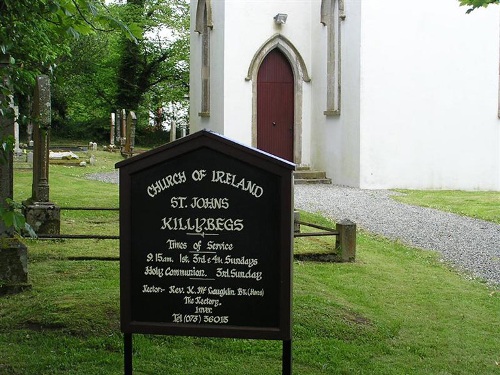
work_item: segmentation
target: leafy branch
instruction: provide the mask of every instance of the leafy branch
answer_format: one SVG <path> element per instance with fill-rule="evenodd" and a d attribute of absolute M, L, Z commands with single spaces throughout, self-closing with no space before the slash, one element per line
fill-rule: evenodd
<path fill-rule="evenodd" d="M 37 236 L 35 232 L 31 226 L 27 223 L 25 218 L 22 212 L 22 204 L 16 202 L 9 198 L 6 198 L 4 205 L 0 205 L 0 222 L 2 222 L 6 228 L 11 228 L 17 233 L 22 236 L 22 235 L 26 234 L 35 239 Z"/>
<path fill-rule="evenodd" d="M 461 6 L 470 6 L 470 8 L 466 11 L 467 15 L 476 9 L 482 7 L 486 7 L 491 4 L 500 4 L 500 0 L 459 0 Z"/>

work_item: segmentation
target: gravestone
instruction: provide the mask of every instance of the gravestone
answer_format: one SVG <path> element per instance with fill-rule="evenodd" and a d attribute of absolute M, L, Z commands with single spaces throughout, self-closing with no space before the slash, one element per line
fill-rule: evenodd
<path fill-rule="evenodd" d="M 175 112 L 173 116 L 172 115 L 170 130 L 170 142 L 172 142 L 176 140 L 176 130 L 177 126 L 176 123 Z"/>
<path fill-rule="evenodd" d="M 18 124 L 19 116 L 19 108 L 18 106 L 14 106 L 14 138 L 15 142 L 14 147 L 14 156 L 18 156 L 22 155 L 22 151 L 20 147 L 19 122 Z"/>
<path fill-rule="evenodd" d="M 29 165 L 33 166 L 33 151 L 30 150 L 27 155 L 27 160 L 26 160 L 28 164 L 31 164 Z"/>
<path fill-rule="evenodd" d="M 27 221 L 38 234 L 60 234 L 60 207 L 49 201 L 49 149 L 51 118 L 51 105 L 50 82 L 48 77 L 44 75 L 37 77 L 33 102 L 33 109 L 35 121 L 33 132 L 34 145 L 33 156 L 33 173 L 32 196 L 24 202 L 24 213 Z"/>
<path fill-rule="evenodd" d="M 126 117 L 125 130 L 124 128 L 125 134 L 125 143 L 121 150 L 121 154 L 126 157 L 133 157 L 133 152 L 135 145 L 135 135 L 137 120 L 137 118 L 134 111 L 130 111 Z M 123 116 L 125 113 L 123 111 Z"/>
<path fill-rule="evenodd" d="M 116 142 L 120 147 L 121 143 L 121 112 L 122 111 L 118 110 L 116 112 L 116 127 L 115 125 L 116 133 Z"/>
<path fill-rule="evenodd" d="M 5 204 L 5 198 L 13 198 L 13 157 L 12 153 L 5 153 L 4 158 L 0 163 L 0 204 Z M 5 97 L 1 92 L 0 94 L 1 106 L 6 109 L 6 113 L 0 116 L 0 138 L 12 137 L 14 134 L 14 116 L 13 111 L 12 98 Z M 8 66 L 10 57 L 9 55 L 0 54 L 0 67 L 4 68 Z M 0 234 L 12 234 L 11 228 L 6 228 L 0 220 Z M 1 77 L 5 85 L 9 85 L 9 77 Z"/>
<path fill-rule="evenodd" d="M 16 293 L 31 287 L 28 283 L 27 256 L 27 247 L 17 239 L 13 237 L 13 228 L 7 226 L 0 220 L 0 295 L 11 293 Z M 5 159 L 0 162 L 0 204 L 6 207 L 6 199 L 13 199 L 13 154 L 10 152 L 4 155 Z M 0 117 L 0 138 L 14 135 L 14 115 L 13 106 L 10 106 L 10 111 Z M 0 55 L 0 66 L 4 67 L 9 64 L 9 55 Z M 7 98 L 0 95 L 0 102 L 3 104 L 11 102 L 11 98 Z M 4 83 L 8 86 L 8 77 L 3 77 Z"/>
<path fill-rule="evenodd" d="M 291 362 L 291 290 L 293 231 L 293 187 L 292 180 L 293 164 L 258 150 L 241 145 L 209 131 L 201 131 L 116 164 L 120 171 L 120 240 L 121 328 L 126 335 L 137 333 L 244 338 L 278 340 L 289 343 L 289 358 Z"/>
<path fill-rule="evenodd" d="M 121 123 L 120 125 L 121 129 L 121 133 L 120 146 L 123 148 L 125 144 L 127 135 L 126 130 L 126 110 L 124 109 L 122 109 L 120 115 L 120 119 Z"/>
<path fill-rule="evenodd" d="M 113 113 L 111 113 L 110 120 L 110 146 L 111 148 L 114 147 L 115 143 L 115 114 Z"/>
<path fill-rule="evenodd" d="M 134 111 L 130 111 L 127 116 L 127 138 L 129 145 L 129 149 L 131 157 L 132 156 L 134 151 L 135 145 L 135 140 L 137 121 L 137 117 Z"/>

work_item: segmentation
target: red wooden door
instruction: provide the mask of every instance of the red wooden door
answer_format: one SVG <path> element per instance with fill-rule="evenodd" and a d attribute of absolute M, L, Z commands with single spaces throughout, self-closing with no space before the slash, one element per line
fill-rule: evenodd
<path fill-rule="evenodd" d="M 257 147 L 262 150 L 285 159 L 293 162 L 294 150 L 294 79 L 292 69 L 288 60 L 278 49 L 274 49 L 267 55 L 259 68 L 257 86 Z"/>

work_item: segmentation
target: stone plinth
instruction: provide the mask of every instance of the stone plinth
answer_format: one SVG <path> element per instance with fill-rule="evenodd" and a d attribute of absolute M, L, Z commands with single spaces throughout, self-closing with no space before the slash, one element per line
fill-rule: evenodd
<path fill-rule="evenodd" d="M 32 287 L 28 282 L 27 257 L 27 247 L 15 238 L 0 238 L 0 295 L 18 293 L 30 288 Z"/>
<path fill-rule="evenodd" d="M 60 207 L 50 202 L 33 202 L 29 200 L 24 203 L 23 212 L 26 218 L 27 223 L 32 227 L 37 234 L 60 234 Z"/>

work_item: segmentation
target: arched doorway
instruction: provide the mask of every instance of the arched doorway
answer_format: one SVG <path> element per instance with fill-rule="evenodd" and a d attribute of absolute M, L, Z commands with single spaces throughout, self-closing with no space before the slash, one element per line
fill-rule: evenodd
<path fill-rule="evenodd" d="M 257 80 L 257 148 L 292 162 L 294 161 L 294 110 L 295 106 L 294 101 L 295 96 L 294 89 L 294 78 L 292 68 L 288 60 L 285 56 L 279 49 L 275 48 L 267 54 L 259 68 Z"/>

